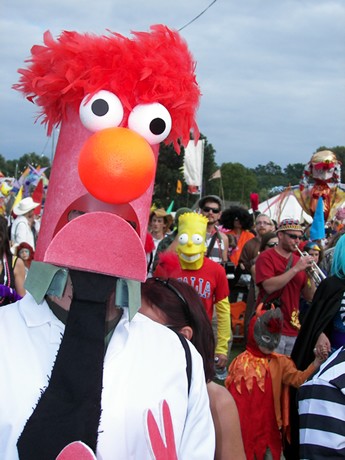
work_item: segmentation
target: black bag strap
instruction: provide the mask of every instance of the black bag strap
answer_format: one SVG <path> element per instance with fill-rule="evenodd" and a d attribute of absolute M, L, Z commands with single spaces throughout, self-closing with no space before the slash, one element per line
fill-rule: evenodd
<path fill-rule="evenodd" d="M 219 249 L 221 253 L 221 248 L 222 238 L 220 233 L 217 228 L 216 231 L 212 236 L 210 243 L 207 249 L 206 256 L 207 257 L 209 257 L 217 239 L 219 240 Z"/>
<path fill-rule="evenodd" d="M 213 248 L 215 244 L 215 242 L 217 238 L 217 233 L 214 233 L 210 241 L 210 245 L 209 243 L 206 254 L 206 257 L 209 257 Z"/>
<path fill-rule="evenodd" d="M 293 254 L 291 253 L 285 269 L 284 272 L 285 273 L 292 267 L 293 259 Z M 271 299 L 271 301 L 273 301 L 279 299 L 281 296 L 285 287 L 285 286 L 279 291 L 279 295 Z M 267 293 L 266 292 L 261 301 L 264 305 L 265 303 L 270 295 L 270 294 Z"/>
<path fill-rule="evenodd" d="M 191 385 L 192 369 L 192 361 L 191 352 L 186 338 L 180 333 L 176 331 L 174 331 L 177 335 L 178 336 L 185 351 L 186 359 L 186 370 L 188 385 L 188 396 L 189 394 Z"/>

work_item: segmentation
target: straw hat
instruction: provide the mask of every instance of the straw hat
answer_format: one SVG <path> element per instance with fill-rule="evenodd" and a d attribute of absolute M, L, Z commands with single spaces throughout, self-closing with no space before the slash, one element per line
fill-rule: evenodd
<path fill-rule="evenodd" d="M 163 217 L 166 224 L 169 229 L 173 222 L 173 217 L 172 215 L 167 213 L 163 208 L 158 208 L 151 212 L 150 217 L 150 222 L 154 215 L 157 217 Z"/>
<path fill-rule="evenodd" d="M 13 213 L 18 216 L 24 215 L 34 209 L 41 204 L 39 203 L 34 202 L 32 198 L 31 197 L 27 197 L 23 199 L 13 208 Z"/>

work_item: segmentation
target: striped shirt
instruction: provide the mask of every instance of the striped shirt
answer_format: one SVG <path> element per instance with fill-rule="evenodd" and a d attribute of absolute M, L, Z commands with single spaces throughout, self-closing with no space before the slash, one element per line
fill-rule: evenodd
<path fill-rule="evenodd" d="M 345 345 L 331 355 L 328 359 L 320 368 L 318 372 L 301 386 L 298 392 L 300 424 L 300 459 L 311 459 L 315 460 L 345 458 Z"/>

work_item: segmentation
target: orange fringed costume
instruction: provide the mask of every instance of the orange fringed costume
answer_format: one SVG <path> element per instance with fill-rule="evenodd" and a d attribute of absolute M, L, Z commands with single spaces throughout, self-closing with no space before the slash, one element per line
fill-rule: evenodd
<path fill-rule="evenodd" d="M 254 337 L 254 326 L 258 316 L 254 316 L 250 323 L 246 350 L 233 360 L 229 368 L 229 374 L 225 382 L 226 387 L 234 398 L 239 412 L 243 441 L 247 458 L 260 460 L 264 458 L 267 447 L 271 452 L 274 460 L 279 460 L 282 449 L 281 429 L 287 430 L 288 421 L 288 413 L 282 410 L 282 398 L 287 396 L 287 392 L 283 392 L 284 385 L 291 385 L 298 388 L 315 370 L 315 366 L 311 363 L 305 371 L 298 371 L 293 362 L 289 357 L 277 353 L 265 354 L 261 352 Z"/>

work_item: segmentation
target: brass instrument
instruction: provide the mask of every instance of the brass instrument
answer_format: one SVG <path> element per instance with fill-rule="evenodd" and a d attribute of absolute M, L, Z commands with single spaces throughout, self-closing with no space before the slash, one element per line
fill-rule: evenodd
<path fill-rule="evenodd" d="M 327 277 L 326 276 L 315 262 L 316 261 L 313 261 L 311 266 L 306 269 L 306 270 L 310 276 L 313 280 L 316 286 L 317 287 L 321 282 L 323 280 Z M 296 244 L 296 249 L 301 256 L 302 257 L 310 256 L 307 252 L 303 252 L 299 249 L 297 245 Z"/>

